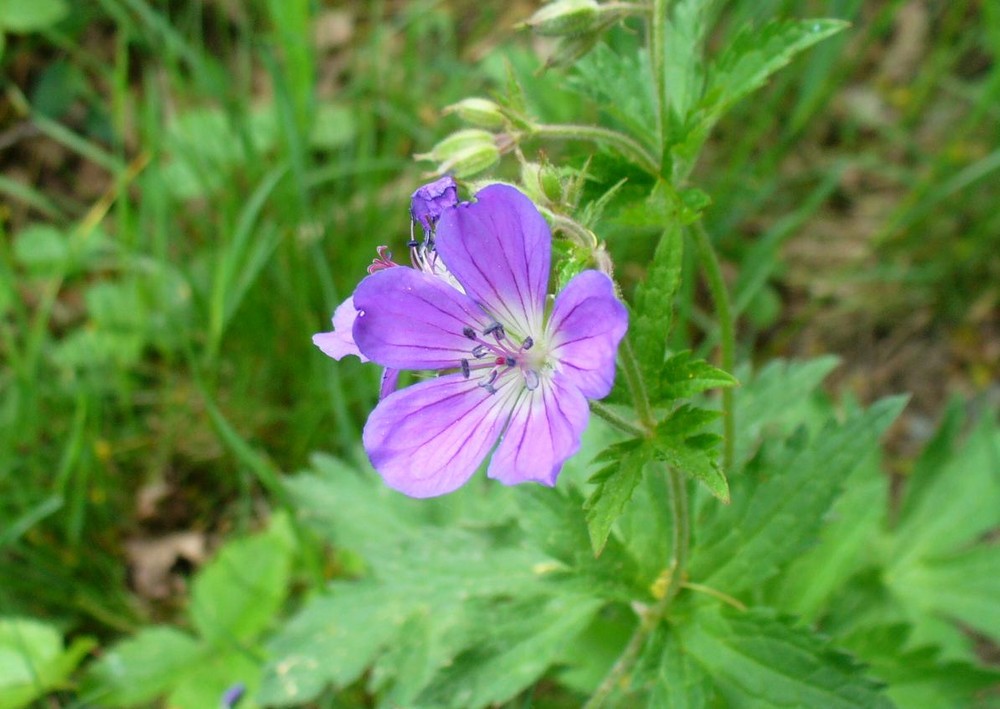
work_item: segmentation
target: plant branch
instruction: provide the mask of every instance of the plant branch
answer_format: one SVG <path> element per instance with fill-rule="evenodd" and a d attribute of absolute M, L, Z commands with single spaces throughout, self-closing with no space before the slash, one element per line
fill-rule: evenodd
<path fill-rule="evenodd" d="M 650 437 L 655 429 L 655 419 L 638 363 L 630 339 L 627 335 L 622 341 L 619 350 L 619 358 L 628 388 L 631 392 L 636 412 L 643 429 L 645 436 Z"/>
<path fill-rule="evenodd" d="M 590 401 L 590 410 L 596 415 L 622 431 L 634 437 L 645 437 L 645 431 L 617 414 L 607 406 L 597 401 Z"/>
<path fill-rule="evenodd" d="M 665 129 L 668 106 L 666 91 L 665 33 L 668 9 L 668 0 L 653 0 L 652 9 L 652 16 L 650 20 L 649 45 L 650 59 L 656 105 L 657 136 L 661 151 L 666 139 Z"/>
<path fill-rule="evenodd" d="M 698 254 L 716 310 L 719 325 L 720 341 L 721 369 L 731 373 L 735 364 L 735 324 L 731 310 L 729 297 L 717 255 L 702 222 L 695 222 L 693 233 Z M 724 441 L 724 470 L 730 470 L 733 464 L 735 427 L 732 390 L 727 388 L 722 390 Z"/>
<path fill-rule="evenodd" d="M 654 176 L 659 174 L 658 163 L 642 145 L 629 136 L 617 131 L 596 126 L 583 125 L 537 124 L 532 126 L 531 133 L 539 137 L 587 141 L 605 144 L 615 149 L 626 158 L 634 162 L 645 171 Z"/>

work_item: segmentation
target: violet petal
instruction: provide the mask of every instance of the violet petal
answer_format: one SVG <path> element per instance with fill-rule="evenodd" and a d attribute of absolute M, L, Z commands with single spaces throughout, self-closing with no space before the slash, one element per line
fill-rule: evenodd
<path fill-rule="evenodd" d="M 394 369 L 443 369 L 459 367 L 461 359 L 470 357 L 471 342 L 462 332 L 467 327 L 482 329 L 490 320 L 472 300 L 440 278 L 410 268 L 391 268 L 370 275 L 361 282 L 354 293 L 354 303 L 361 313 L 354 323 L 353 338 L 361 352 L 377 364 Z"/>
<path fill-rule="evenodd" d="M 393 393 L 379 403 L 369 417 L 363 432 L 364 447 L 373 465 L 389 486 L 407 495 L 420 498 L 441 495 L 455 490 L 469 479 L 492 448 L 504 425 L 514 387 L 507 387 L 493 395 L 458 373 L 420 382 Z"/>
<path fill-rule="evenodd" d="M 353 298 L 349 297 L 336 308 L 332 319 L 334 331 L 314 334 L 311 341 L 326 354 L 334 359 L 339 360 L 348 355 L 355 355 L 363 362 L 369 362 L 368 358 L 361 354 L 353 338 L 353 326 L 357 316 L 357 311 L 353 302 Z"/>
<path fill-rule="evenodd" d="M 475 202 L 461 204 L 442 215 L 436 231 L 436 248 L 451 273 L 470 296 L 498 318 L 509 329 L 522 336 L 537 333 L 541 326 L 549 274 L 551 255 L 551 236 L 548 226 L 533 203 L 516 188 L 495 183 L 477 193 Z"/>
<path fill-rule="evenodd" d="M 626 308 L 616 297 L 611 279 L 601 272 L 590 270 L 576 275 L 556 298 L 548 326 L 551 353 L 558 363 L 559 370 L 578 387 L 585 396 L 592 399 L 604 398 L 610 392 L 614 379 L 617 348 L 627 329 L 628 317 Z"/>
<path fill-rule="evenodd" d="M 494 453 L 488 471 L 488 476 L 508 485 L 531 481 L 553 486 L 564 462 L 579 450 L 581 437 L 589 419 L 589 408 L 583 394 L 564 377 L 558 375 L 542 378 L 537 389 L 530 391 L 524 390 L 511 413 L 508 427 Z"/>

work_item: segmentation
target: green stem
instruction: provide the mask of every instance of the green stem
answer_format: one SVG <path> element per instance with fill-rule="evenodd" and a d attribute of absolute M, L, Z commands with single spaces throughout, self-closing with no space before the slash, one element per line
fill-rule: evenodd
<path fill-rule="evenodd" d="M 659 167 L 657 162 L 642 145 L 630 137 L 617 131 L 596 126 L 580 125 L 546 124 L 538 124 L 531 127 L 532 134 L 539 137 L 587 141 L 605 144 L 614 148 L 625 157 L 631 160 L 648 173 L 654 176 L 659 175 Z"/>
<path fill-rule="evenodd" d="M 731 311 L 730 300 L 717 255 L 702 222 L 698 220 L 694 227 L 694 238 L 698 254 L 716 310 L 719 323 L 721 360 L 721 369 L 732 373 L 735 363 L 735 324 Z M 722 391 L 724 439 L 724 470 L 730 470 L 733 464 L 734 452 L 735 427 L 732 390 L 727 388 Z"/>
<path fill-rule="evenodd" d="M 668 107 L 665 74 L 666 69 L 665 52 L 665 33 L 668 9 L 666 0 L 653 0 L 650 30 L 649 49 L 652 75 L 656 100 L 656 111 L 657 133 L 659 145 L 663 147 L 665 140 L 665 126 Z"/>
<path fill-rule="evenodd" d="M 622 431 L 634 437 L 641 437 L 645 436 L 645 431 L 620 416 L 607 406 L 597 401 L 590 401 L 590 408 L 593 413 Z"/>
<path fill-rule="evenodd" d="M 655 429 L 656 423 L 655 419 L 637 360 L 629 338 L 626 336 L 622 341 L 619 349 L 620 361 L 627 385 L 632 395 L 634 406 L 645 436 L 649 437 Z"/>
<path fill-rule="evenodd" d="M 668 570 L 669 576 L 666 594 L 652 606 L 641 612 L 638 626 L 620 656 L 585 705 L 583 709 L 596 709 L 602 707 L 615 690 L 627 681 L 650 634 L 658 627 L 679 590 L 685 585 L 686 565 L 690 541 L 687 491 L 682 473 L 668 466 L 667 471 L 669 482 L 670 502 L 674 523 L 674 529 L 671 564 Z"/>

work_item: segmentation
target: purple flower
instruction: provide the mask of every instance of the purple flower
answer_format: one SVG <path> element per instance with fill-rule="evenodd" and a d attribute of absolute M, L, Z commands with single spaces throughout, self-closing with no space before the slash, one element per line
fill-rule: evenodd
<path fill-rule="evenodd" d="M 495 184 L 479 192 L 474 203 L 455 204 L 439 213 L 434 243 L 414 268 L 385 268 L 361 281 L 350 301 L 357 312 L 350 334 L 359 354 L 389 369 L 433 370 L 441 375 L 388 394 L 370 414 L 362 439 L 372 464 L 390 486 L 412 497 L 429 497 L 453 491 L 467 481 L 492 450 L 487 475 L 509 485 L 531 481 L 553 486 L 564 462 L 577 451 L 589 417 L 587 400 L 607 396 L 613 384 L 616 349 L 627 328 L 627 312 L 615 295 L 611 279 L 598 271 L 586 271 L 573 278 L 548 309 L 547 291 L 551 256 L 551 237 L 547 224 L 527 197 L 512 187 Z"/>
<path fill-rule="evenodd" d="M 421 187 L 412 194 L 410 214 L 412 221 L 421 224 L 426 233 L 432 232 L 436 223 L 444 211 L 458 204 L 457 189 L 455 181 L 451 176 L 446 175 L 435 181 Z"/>

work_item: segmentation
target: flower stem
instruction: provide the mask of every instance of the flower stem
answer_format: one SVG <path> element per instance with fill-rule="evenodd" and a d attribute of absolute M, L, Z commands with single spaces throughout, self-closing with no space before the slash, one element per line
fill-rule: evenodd
<path fill-rule="evenodd" d="M 719 323 L 720 333 L 721 368 L 731 373 L 735 364 L 735 323 L 732 316 L 729 297 L 717 255 L 702 222 L 698 220 L 694 227 L 694 237 L 698 254 L 716 310 Z M 724 441 L 724 470 L 730 470 L 733 464 L 735 431 L 732 390 L 727 388 L 722 390 Z"/>
<path fill-rule="evenodd" d="M 605 144 L 613 147 L 625 157 L 631 160 L 644 170 L 654 176 L 659 175 L 659 167 L 657 162 L 642 145 L 630 137 L 617 131 L 597 126 L 553 124 L 537 124 L 532 126 L 532 134 L 540 137 L 588 141 Z"/>
<path fill-rule="evenodd" d="M 669 480 L 670 502 L 674 524 L 673 544 L 667 591 L 654 605 L 639 612 L 639 624 L 622 653 L 583 708 L 596 709 L 603 706 L 612 693 L 628 678 L 649 636 L 660 624 L 673 600 L 682 587 L 689 587 L 684 581 L 690 540 L 687 490 L 682 473 L 667 465 L 667 472 Z"/>
<path fill-rule="evenodd" d="M 665 133 L 666 115 L 668 108 L 665 80 L 665 33 L 668 9 L 666 0 L 653 0 L 652 7 L 652 15 L 650 22 L 649 51 L 654 93 L 656 101 L 656 123 L 658 144 L 662 147 L 665 142 Z"/>
<path fill-rule="evenodd" d="M 646 437 L 651 437 L 655 429 L 656 423 L 642 376 L 630 339 L 626 336 L 622 341 L 619 350 L 620 360 L 627 385 L 632 395 L 636 412 Z"/>
<path fill-rule="evenodd" d="M 617 414 L 607 406 L 597 401 L 590 401 L 590 409 L 594 414 L 608 422 L 620 430 L 634 437 L 641 437 L 645 436 L 644 430 L 636 426 Z"/>

